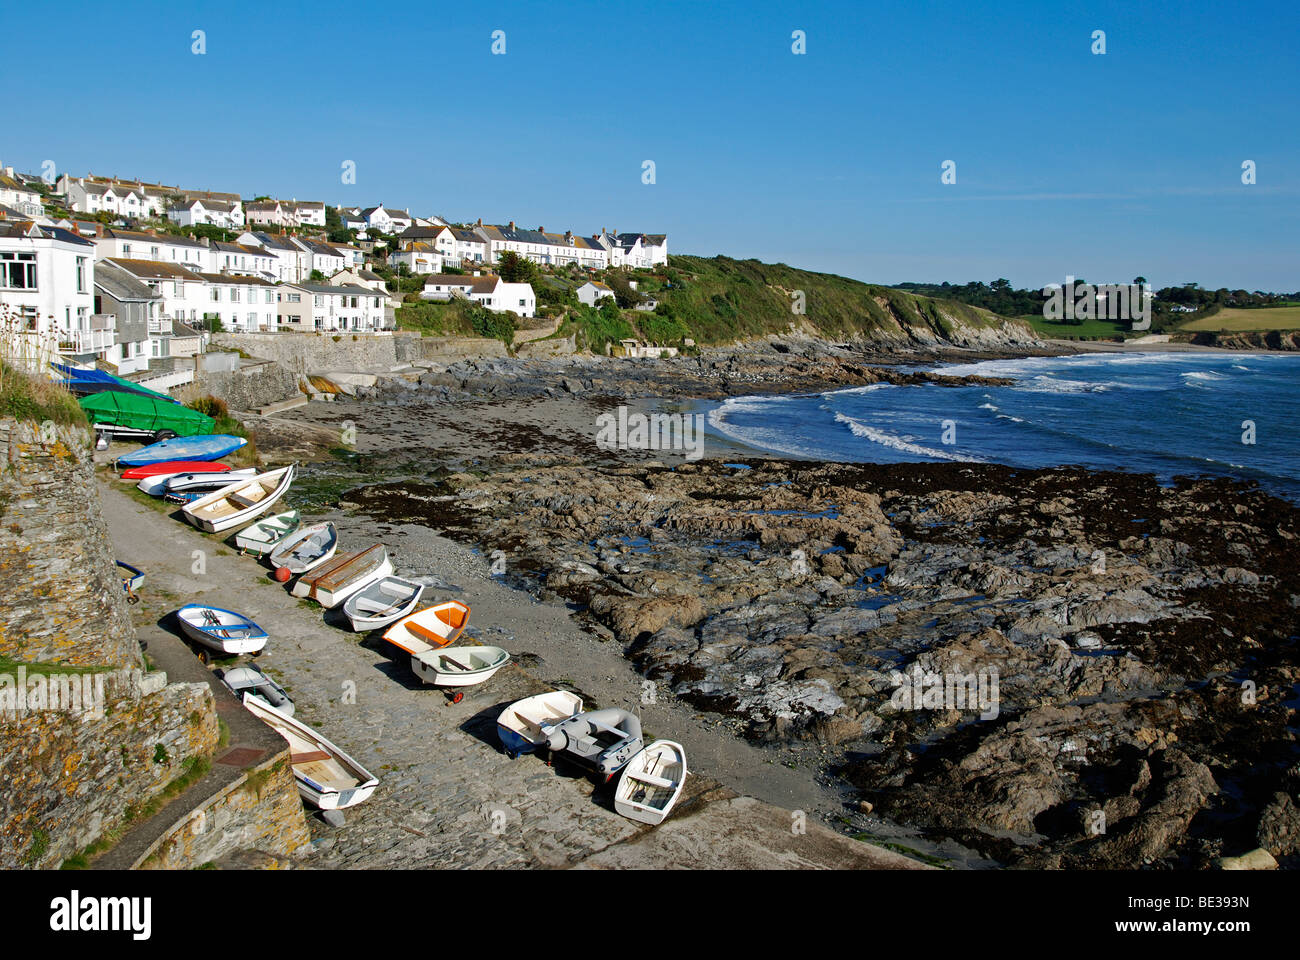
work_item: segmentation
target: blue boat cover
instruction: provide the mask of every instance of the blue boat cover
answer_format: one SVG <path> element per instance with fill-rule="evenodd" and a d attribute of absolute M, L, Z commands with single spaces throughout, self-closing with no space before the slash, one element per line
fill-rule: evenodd
<path fill-rule="evenodd" d="M 129 466 L 141 466 L 175 460 L 196 461 L 214 461 L 235 452 L 248 442 L 243 438 L 229 435 L 200 435 L 171 438 L 142 448 L 129 455 L 118 458 L 118 463 Z"/>

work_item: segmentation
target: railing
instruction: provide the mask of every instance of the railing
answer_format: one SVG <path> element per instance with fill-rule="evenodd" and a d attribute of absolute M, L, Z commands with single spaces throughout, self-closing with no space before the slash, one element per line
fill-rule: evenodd
<path fill-rule="evenodd" d="M 78 355 L 102 352 L 112 348 L 115 344 L 116 329 L 92 330 L 86 331 L 58 331 L 58 352 L 64 355 Z"/>

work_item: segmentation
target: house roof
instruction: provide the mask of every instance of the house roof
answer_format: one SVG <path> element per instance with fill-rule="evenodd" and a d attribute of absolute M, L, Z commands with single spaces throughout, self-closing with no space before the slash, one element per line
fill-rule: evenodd
<path fill-rule="evenodd" d="M 455 286 L 472 287 L 475 281 L 483 278 L 456 274 L 446 274 L 439 273 L 426 275 L 425 286 L 436 285 Z"/>
<path fill-rule="evenodd" d="M 201 337 L 202 333 L 198 330 L 178 320 L 172 320 L 172 334 L 176 337 Z"/>
<path fill-rule="evenodd" d="M 37 193 L 25 183 L 21 181 L 16 177 L 10 176 L 0 171 L 0 188 L 14 190 L 18 190 L 27 193 Z"/>
<path fill-rule="evenodd" d="M 437 237 L 450 228 L 443 226 L 424 227 L 422 226 L 412 226 L 407 228 L 397 235 L 399 239 L 432 239 Z"/>
<path fill-rule="evenodd" d="M 61 227 L 37 225 L 29 219 L 0 221 L 0 237 L 40 239 L 54 239 L 64 242 L 93 248 L 94 244 L 70 231 Z"/>
<path fill-rule="evenodd" d="M 294 244 L 289 236 L 284 234 L 271 234 L 263 232 L 252 231 L 252 235 L 260 241 L 268 248 L 298 253 L 302 250 Z"/>
<path fill-rule="evenodd" d="M 124 240 L 170 244 L 191 247 L 207 248 L 207 244 L 203 241 L 190 237 L 111 228 L 105 228 L 103 237 Z"/>
<path fill-rule="evenodd" d="M 232 275 L 201 272 L 196 275 L 207 281 L 213 283 L 267 286 L 275 286 L 271 282 L 261 277 L 250 275 Z"/>
<path fill-rule="evenodd" d="M 123 258 L 106 258 L 106 262 L 113 263 L 124 269 L 136 278 L 149 279 L 184 280 L 191 280 L 196 281 L 201 279 L 200 275 L 179 265 L 158 261 Z"/>
<path fill-rule="evenodd" d="M 358 295 L 373 296 L 379 292 L 354 284 L 335 285 L 302 283 L 295 285 L 312 293 L 331 294 Z"/>
<path fill-rule="evenodd" d="M 132 276 L 125 270 L 108 260 L 99 262 L 95 271 L 94 282 L 96 286 L 119 301 L 144 301 L 161 299 L 161 295 L 153 291 L 144 283 Z"/>

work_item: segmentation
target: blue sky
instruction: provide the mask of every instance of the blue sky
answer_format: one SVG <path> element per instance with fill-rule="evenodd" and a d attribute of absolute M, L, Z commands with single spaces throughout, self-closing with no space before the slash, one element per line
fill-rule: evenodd
<path fill-rule="evenodd" d="M 1009 279 L 1018 286 L 1040 286 L 1071 274 L 1098 282 L 1145 276 L 1159 286 L 1195 280 L 1208 287 L 1300 290 L 1300 63 L 1295 2 L 1221 6 L 1192 2 L 1143 4 L 927 3 L 403 3 L 115 4 L 10 5 L 0 46 L 0 73 L 9 92 L 0 161 L 36 173 L 50 159 L 60 172 L 117 174 L 205 188 L 352 204 L 409 207 L 413 212 L 590 234 L 602 228 L 669 233 L 670 251 L 778 261 L 877 282 Z M 358 164 L 355 186 L 339 182 L 344 160 Z M 1241 163 L 1257 163 L 1256 185 L 1241 184 Z M 807 54 L 790 52 L 795 29 L 807 32 Z M 940 183 L 943 161 L 956 162 L 957 184 Z M 1106 31 L 1106 55 L 1091 54 L 1091 34 Z M 506 55 L 491 54 L 491 33 L 506 33 Z M 195 29 L 206 31 L 206 54 L 191 53 Z M 640 182 L 646 159 L 656 163 L 656 183 Z"/>

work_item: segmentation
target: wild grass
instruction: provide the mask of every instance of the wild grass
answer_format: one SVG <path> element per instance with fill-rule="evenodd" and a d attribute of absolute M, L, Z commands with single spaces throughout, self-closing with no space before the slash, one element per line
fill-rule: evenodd
<path fill-rule="evenodd" d="M 85 415 L 75 398 L 66 388 L 49 378 L 33 375 L 0 361 L 0 415 L 37 423 L 49 420 L 59 425 L 84 427 L 88 424 Z"/>

